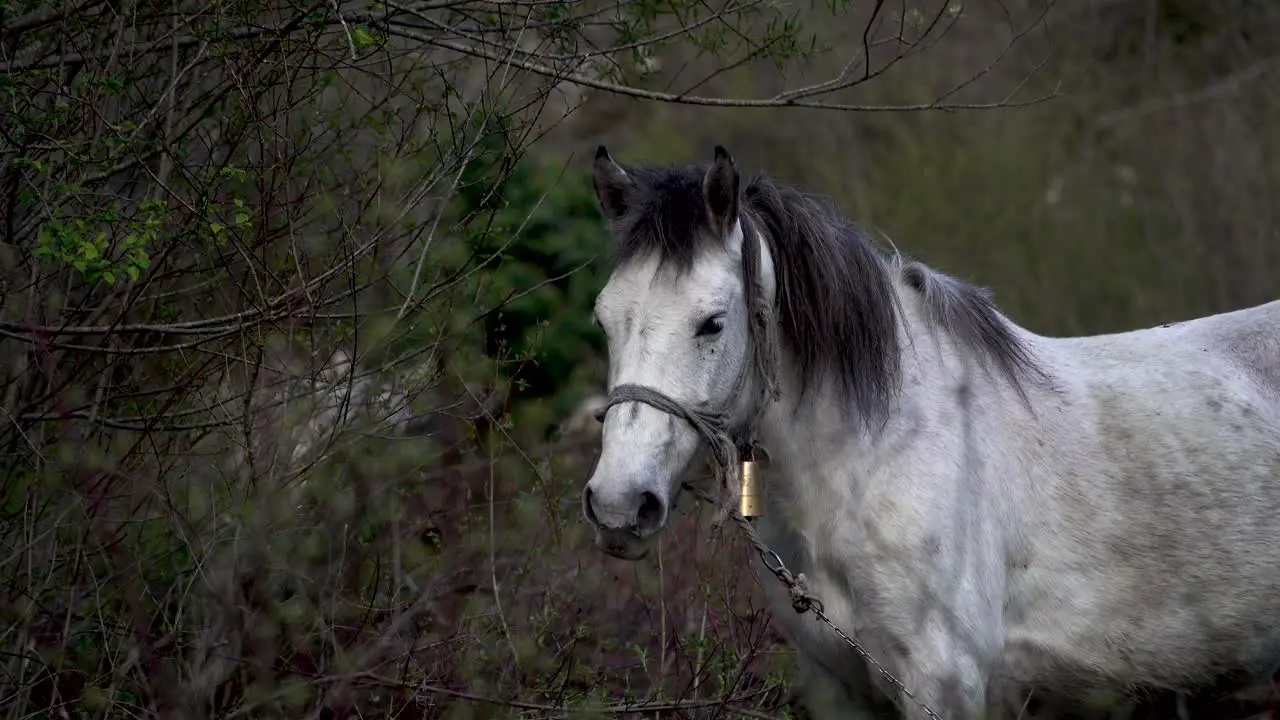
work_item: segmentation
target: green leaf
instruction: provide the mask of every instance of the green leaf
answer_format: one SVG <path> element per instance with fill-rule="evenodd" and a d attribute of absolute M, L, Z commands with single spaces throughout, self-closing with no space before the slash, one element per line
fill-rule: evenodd
<path fill-rule="evenodd" d="M 352 31 L 353 41 L 356 47 L 360 49 L 378 44 L 376 39 L 366 26 L 362 25 L 357 25 Z"/>

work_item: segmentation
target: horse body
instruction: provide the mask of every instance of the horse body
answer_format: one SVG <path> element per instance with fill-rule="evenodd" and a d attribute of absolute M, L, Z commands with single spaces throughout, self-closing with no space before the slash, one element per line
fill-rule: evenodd
<path fill-rule="evenodd" d="M 1024 482 L 1037 490 L 1034 504 L 1023 508 L 1031 557 L 1009 586 L 1009 598 L 1024 619 L 1010 628 L 1006 645 L 1031 656 L 1010 668 L 1035 668 L 1037 651 L 1102 676 L 1174 688 L 1229 670 L 1264 670 L 1280 656 L 1280 544 L 1273 539 L 1280 512 L 1280 345 L 1280 302 L 1163 327 L 1091 338 L 1044 340 L 1044 356 L 1063 386 L 1059 398 L 1046 397 L 1039 418 L 1014 435 L 1032 439 L 1022 448 L 1033 460 Z"/>
<path fill-rule="evenodd" d="M 832 621 L 855 637 L 916 699 L 903 697 L 825 625 L 792 612 L 782 586 L 765 585 L 814 689 L 810 704 L 820 716 L 849 717 L 874 703 L 873 685 L 908 717 L 927 717 L 925 705 L 947 718 L 973 718 L 1017 691 L 1046 690 L 1077 698 L 1085 688 L 1111 685 L 1184 688 L 1232 670 L 1271 671 L 1280 652 L 1280 379 L 1280 302 L 1161 327 L 1093 337 L 1053 338 L 1037 335 L 1002 317 L 981 291 L 916 263 L 880 259 L 866 239 L 790 192 L 757 180 L 742 205 L 733 163 L 722 150 L 709 170 L 624 171 L 603 152 L 597 156 L 596 191 L 625 252 L 596 309 L 610 342 L 610 386 L 628 382 L 656 388 L 680 403 L 719 408 L 736 423 L 749 423 L 744 406 L 756 386 L 731 380 L 750 369 L 751 335 L 743 328 L 755 294 L 777 309 L 780 346 L 777 398 L 762 409 L 757 430 L 770 458 L 762 534 L 791 570 L 802 572 Z M 695 461 L 698 434 L 652 407 L 630 402 L 604 417 L 602 456 L 584 495 L 584 509 L 608 552 L 634 559 L 665 522 L 666 505 Z M 663 253 L 677 268 L 664 273 Z"/>
<path fill-rule="evenodd" d="M 794 413 L 783 399 L 761 424 L 772 462 L 768 513 L 760 521 L 763 533 L 789 566 L 804 573 L 835 624 L 848 629 L 918 697 L 935 698 L 954 715 L 985 700 L 987 678 L 997 675 L 1024 691 L 1040 687 L 1073 693 L 1103 684 L 1177 688 L 1240 668 L 1269 673 L 1280 654 L 1280 544 L 1273 539 L 1280 514 L 1280 378 L 1271 367 L 1280 354 L 1280 302 L 1163 327 L 1087 338 L 1046 338 L 1020 330 L 1056 386 L 1032 391 L 1030 408 L 1006 384 L 965 362 L 960 348 L 908 309 L 902 331 L 909 341 L 900 406 L 874 442 L 835 420 L 839 411 L 820 402 Z M 809 665 L 804 674 L 844 674 L 841 691 L 865 696 L 868 676 L 855 652 L 821 624 L 790 612 L 784 587 L 767 584 L 766 589 Z M 931 655 L 931 669 L 907 670 Z"/>

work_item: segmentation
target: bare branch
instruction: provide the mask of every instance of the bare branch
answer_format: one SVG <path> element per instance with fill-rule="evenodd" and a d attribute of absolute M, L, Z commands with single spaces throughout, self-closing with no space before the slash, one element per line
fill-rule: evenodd
<path fill-rule="evenodd" d="M 936 101 L 921 103 L 891 105 L 838 103 L 781 97 L 752 99 L 689 95 L 649 90 L 591 78 L 576 72 L 562 72 L 540 63 L 508 58 L 484 49 L 433 37 L 389 23 L 388 31 L 392 34 L 456 52 L 496 62 L 502 62 L 543 77 L 636 98 L 677 104 L 745 108 L 793 107 L 852 112 L 913 112 L 931 110 L 955 111 L 964 110 L 987 110 L 1011 107 L 1023 107 L 1045 102 L 1057 96 L 1057 92 L 1024 100 L 1006 100 L 984 103 L 952 103 Z M 827 92 L 851 87 L 859 81 L 838 82 Z"/>

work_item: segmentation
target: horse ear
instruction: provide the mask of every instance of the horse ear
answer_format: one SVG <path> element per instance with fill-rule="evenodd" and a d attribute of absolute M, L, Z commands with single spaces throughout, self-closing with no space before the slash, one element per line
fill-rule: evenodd
<path fill-rule="evenodd" d="M 604 145 L 600 145 L 596 152 L 593 164 L 593 183 L 597 199 L 602 212 L 608 221 L 614 221 L 626 214 L 629 190 L 634 183 L 621 166 L 614 161 Z"/>
<path fill-rule="evenodd" d="M 728 234 L 738 218 L 739 204 L 739 176 L 732 158 L 724 147 L 717 145 L 714 150 L 714 161 L 704 177 L 703 184 L 703 192 L 704 200 L 713 231 L 723 239 L 727 239 Z"/>

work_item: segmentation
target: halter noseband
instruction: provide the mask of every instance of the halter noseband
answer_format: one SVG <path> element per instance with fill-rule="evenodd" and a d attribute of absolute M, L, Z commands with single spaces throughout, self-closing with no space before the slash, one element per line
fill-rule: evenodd
<path fill-rule="evenodd" d="M 612 389 L 606 406 L 597 413 L 597 418 L 602 421 L 610 408 L 622 402 L 642 402 L 670 415 L 685 419 L 710 446 L 718 486 L 728 497 L 723 498 L 727 510 L 732 497 L 735 464 L 741 464 L 739 499 L 740 511 L 746 518 L 760 515 L 758 491 L 755 485 L 754 458 L 755 442 L 751 433 L 733 433 L 729 430 L 727 414 L 709 412 L 688 406 L 652 388 L 634 384 L 621 384 Z"/>

